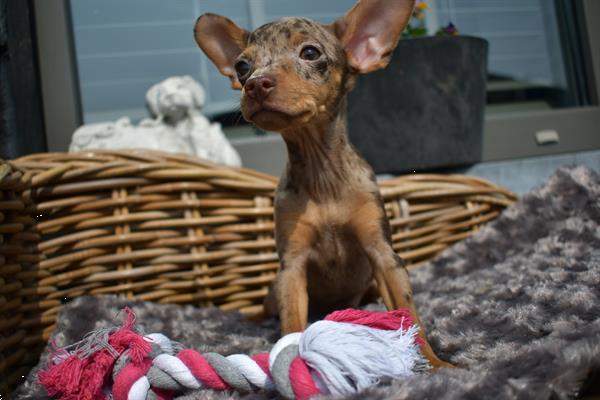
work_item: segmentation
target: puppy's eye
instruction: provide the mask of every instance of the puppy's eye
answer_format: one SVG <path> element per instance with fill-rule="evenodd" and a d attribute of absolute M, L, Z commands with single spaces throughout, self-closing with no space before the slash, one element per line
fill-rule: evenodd
<path fill-rule="evenodd" d="M 251 67 L 249 63 L 243 60 L 239 61 L 235 64 L 235 69 L 238 76 L 238 78 L 242 78 L 250 72 Z"/>
<path fill-rule="evenodd" d="M 312 61 L 316 60 L 321 57 L 321 53 L 316 47 L 308 45 L 310 46 L 305 46 L 301 51 L 300 56 L 302 59 Z"/>

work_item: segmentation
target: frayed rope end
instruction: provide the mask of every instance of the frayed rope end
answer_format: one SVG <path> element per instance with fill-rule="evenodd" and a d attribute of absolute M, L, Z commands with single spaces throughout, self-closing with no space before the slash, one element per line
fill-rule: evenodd
<path fill-rule="evenodd" d="M 38 381 L 46 390 L 51 397 L 58 397 L 64 400 L 90 400 L 105 399 L 103 388 L 107 379 L 111 374 L 116 359 L 126 351 L 133 362 L 138 363 L 142 361 L 151 350 L 151 345 L 140 335 L 133 331 L 135 320 L 135 315 L 132 310 L 126 307 L 124 320 L 121 327 L 115 327 L 103 328 L 90 333 L 81 341 L 63 348 L 59 348 L 52 342 L 54 349 L 46 370 L 42 371 L 38 374 Z"/>

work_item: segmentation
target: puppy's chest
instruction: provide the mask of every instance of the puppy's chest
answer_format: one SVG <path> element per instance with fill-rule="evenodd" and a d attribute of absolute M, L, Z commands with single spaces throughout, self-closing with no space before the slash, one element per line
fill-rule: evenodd
<path fill-rule="evenodd" d="M 311 232 L 311 239 L 316 240 L 316 235 L 321 235 L 331 237 L 337 236 L 344 228 L 350 224 L 354 216 L 359 212 L 360 206 L 356 204 L 357 200 L 345 201 L 341 199 L 336 201 L 318 202 L 307 200 L 300 201 L 292 197 L 285 196 L 276 200 L 276 220 L 280 229 L 289 237 L 301 226 L 308 228 L 307 230 Z"/>
<path fill-rule="evenodd" d="M 306 267 L 307 269 L 308 290 L 311 298 L 321 303 L 332 302 L 349 301 L 362 295 L 372 280 L 372 269 L 365 249 L 360 237 L 360 215 L 368 206 L 342 203 L 336 206 L 320 208 L 314 212 L 319 215 L 314 229 Z"/>
<path fill-rule="evenodd" d="M 283 246 L 285 251 L 299 251 L 316 250 L 322 255 L 329 255 L 341 258 L 348 253 L 348 246 L 359 247 L 361 232 L 365 230 L 378 230 L 383 212 L 375 197 L 370 193 L 354 193 L 350 193 L 344 197 L 327 201 L 316 201 L 296 197 L 292 195 L 280 195 L 276 200 L 275 215 L 278 240 L 278 246 Z"/>
<path fill-rule="evenodd" d="M 332 201 L 319 202 L 290 196 L 278 196 L 276 203 L 276 225 L 278 250 L 285 260 L 291 261 L 296 257 L 306 256 L 305 266 L 309 285 L 308 289 L 311 298 L 324 302 L 346 301 L 350 298 L 358 298 L 363 294 L 372 279 L 372 269 L 368 259 L 363 236 L 364 230 L 378 233 L 382 212 L 373 194 L 363 192 Z"/>
<path fill-rule="evenodd" d="M 339 229 L 347 224 L 351 221 L 352 217 L 357 211 L 358 206 L 339 200 L 341 201 L 336 201 L 317 203 L 309 201 L 305 210 L 300 213 L 299 218 L 312 224 L 319 230 L 324 230 L 335 227 Z"/>

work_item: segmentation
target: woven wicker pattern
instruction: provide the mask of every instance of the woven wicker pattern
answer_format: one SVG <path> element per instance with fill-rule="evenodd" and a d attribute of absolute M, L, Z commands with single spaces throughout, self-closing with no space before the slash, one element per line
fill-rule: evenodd
<path fill-rule="evenodd" d="M 26 330 L 29 322 L 28 317 L 36 311 L 36 304 L 28 301 L 36 295 L 33 290 L 35 279 L 35 274 L 33 267 L 39 260 L 35 246 L 39 237 L 33 230 L 34 221 L 31 217 L 32 207 L 31 201 L 21 195 L 26 186 L 30 176 L 6 163 L 0 163 L 0 378 L 0 394 L 7 393 L 9 388 L 27 371 L 22 367 L 26 357 Z"/>
<path fill-rule="evenodd" d="M 32 174 L 30 196 L 36 202 L 37 229 L 42 238 L 38 247 L 44 258 L 37 264 L 35 293 L 39 296 L 34 303 L 24 304 L 28 310 L 38 310 L 38 318 L 25 321 L 28 332 L 24 339 L 31 343 L 47 340 L 52 330 L 56 315 L 65 301 L 82 295 L 114 293 L 158 302 L 189 303 L 252 314 L 261 310 L 263 299 L 279 267 L 273 235 L 273 194 L 277 179 L 250 170 L 225 168 L 189 158 L 152 152 L 98 152 L 72 154 L 52 153 L 29 156 L 16 161 L 16 165 Z M 391 180 L 380 184 L 393 229 L 394 248 L 414 267 L 457 241 L 466 238 L 515 200 L 512 194 L 486 181 L 463 176 L 413 175 Z"/>

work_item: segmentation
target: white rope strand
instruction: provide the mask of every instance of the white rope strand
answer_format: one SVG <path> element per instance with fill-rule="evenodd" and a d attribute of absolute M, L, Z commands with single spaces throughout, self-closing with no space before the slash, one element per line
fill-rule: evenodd
<path fill-rule="evenodd" d="M 202 385 L 193 375 L 187 366 L 178 358 L 174 356 L 166 354 L 161 354 L 153 359 L 153 365 L 167 373 L 169 375 L 184 387 L 192 389 L 200 389 Z"/>
<path fill-rule="evenodd" d="M 240 354 L 234 354 L 226 357 L 243 375 L 250 383 L 259 388 L 269 389 L 273 386 L 271 380 L 267 375 L 254 360 L 246 355 Z"/>

